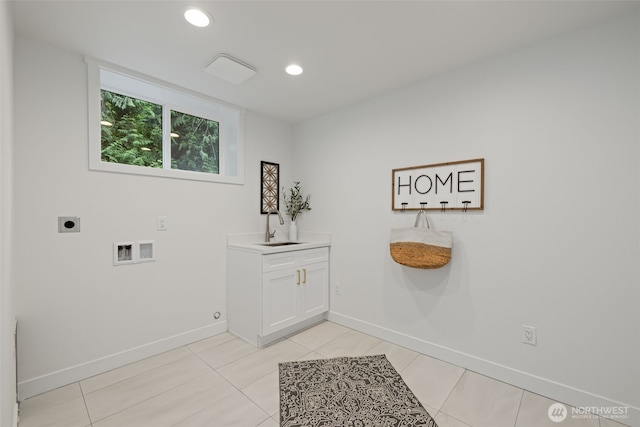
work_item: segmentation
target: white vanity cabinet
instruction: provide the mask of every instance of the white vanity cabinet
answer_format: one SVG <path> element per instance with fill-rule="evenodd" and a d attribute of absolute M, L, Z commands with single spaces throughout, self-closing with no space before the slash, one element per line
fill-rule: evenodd
<path fill-rule="evenodd" d="M 274 253 L 258 253 L 229 248 L 227 252 L 227 273 L 228 323 L 230 332 L 258 346 L 263 345 L 322 319 L 329 307 L 329 247 L 318 247 L 313 249 L 292 250 Z"/>

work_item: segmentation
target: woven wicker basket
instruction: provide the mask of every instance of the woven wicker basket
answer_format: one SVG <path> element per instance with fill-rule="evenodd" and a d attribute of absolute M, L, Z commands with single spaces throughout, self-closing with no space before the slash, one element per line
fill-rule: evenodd
<path fill-rule="evenodd" d="M 392 229 L 390 237 L 390 254 L 394 261 L 403 265 L 415 268 L 428 269 L 439 268 L 447 264 L 451 260 L 452 237 L 452 233 L 447 231 L 440 231 L 431 229 L 425 211 L 419 211 L 414 227 Z M 424 216 L 426 227 L 419 227 L 420 216 Z"/>

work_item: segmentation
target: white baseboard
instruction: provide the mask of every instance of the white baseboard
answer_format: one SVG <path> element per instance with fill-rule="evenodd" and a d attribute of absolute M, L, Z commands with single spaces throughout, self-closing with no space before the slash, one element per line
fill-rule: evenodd
<path fill-rule="evenodd" d="M 593 408 L 614 408 L 626 407 L 626 418 L 620 419 L 615 419 L 616 422 L 634 427 L 640 427 L 640 408 L 605 398 L 586 391 L 581 390 L 483 359 L 426 341 L 345 315 L 330 311 L 327 319 L 333 322 L 430 356 L 483 375 L 488 376 L 509 384 L 578 408 L 588 407 Z"/>
<path fill-rule="evenodd" d="M 227 320 L 182 333 L 97 359 L 40 376 L 22 381 L 18 383 L 18 400 L 21 401 L 25 399 L 90 377 L 133 362 L 206 338 L 222 333 L 227 331 Z"/>

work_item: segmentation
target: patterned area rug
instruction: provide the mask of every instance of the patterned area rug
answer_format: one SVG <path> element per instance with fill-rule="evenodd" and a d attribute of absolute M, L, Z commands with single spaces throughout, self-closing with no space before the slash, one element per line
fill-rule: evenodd
<path fill-rule="evenodd" d="M 437 427 L 435 422 L 414 395 L 384 355 L 360 357 L 346 357 L 306 361 L 279 363 L 280 387 L 280 427 Z"/>

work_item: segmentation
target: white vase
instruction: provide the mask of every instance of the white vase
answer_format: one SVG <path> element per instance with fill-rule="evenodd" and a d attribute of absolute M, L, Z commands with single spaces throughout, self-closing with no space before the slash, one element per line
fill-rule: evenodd
<path fill-rule="evenodd" d="M 296 224 L 294 220 L 292 220 L 289 226 L 289 240 L 292 241 L 297 241 L 297 228 Z"/>

